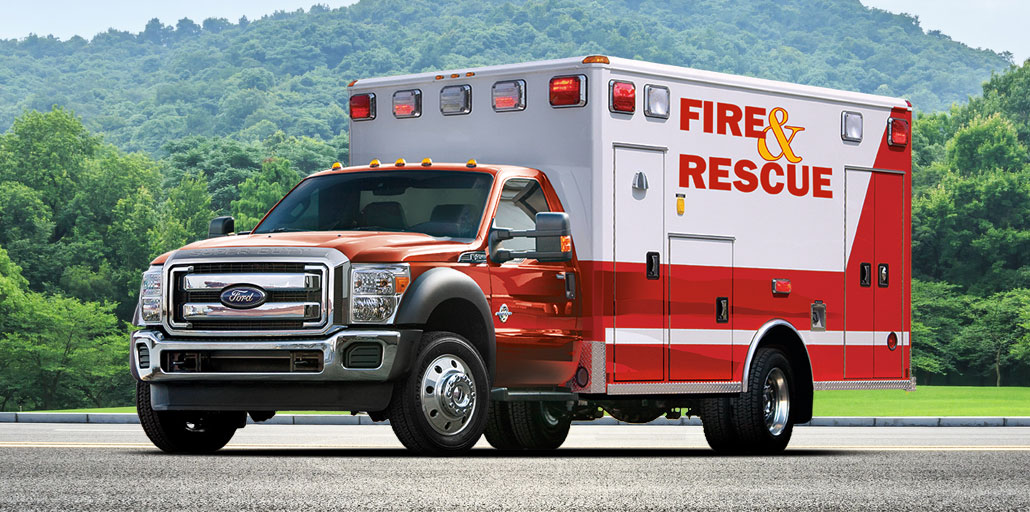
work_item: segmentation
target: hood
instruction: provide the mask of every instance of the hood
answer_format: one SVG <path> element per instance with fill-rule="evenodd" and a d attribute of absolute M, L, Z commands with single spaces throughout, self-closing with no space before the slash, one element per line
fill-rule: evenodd
<path fill-rule="evenodd" d="M 466 243 L 436 238 L 428 235 L 416 233 L 351 232 L 301 232 L 241 235 L 221 237 L 199 241 L 186 245 L 183 249 L 238 247 L 307 247 L 330 248 L 340 251 L 352 262 L 384 263 L 401 262 L 429 262 L 456 261 L 460 253 L 476 249 L 476 242 Z M 162 264 L 170 253 L 166 253 L 154 260 L 154 264 Z"/>

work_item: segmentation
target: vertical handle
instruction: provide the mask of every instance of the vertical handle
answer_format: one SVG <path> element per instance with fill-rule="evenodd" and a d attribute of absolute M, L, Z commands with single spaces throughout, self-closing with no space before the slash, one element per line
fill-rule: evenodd
<path fill-rule="evenodd" d="M 646 255 L 646 276 L 648 280 L 656 280 L 660 278 L 660 254 L 657 252 L 648 252 Z"/>
<path fill-rule="evenodd" d="M 889 283 L 889 265 L 884 263 L 878 264 L 878 287 L 888 287 Z"/>
<path fill-rule="evenodd" d="M 716 297 L 716 323 L 729 323 L 729 308 L 728 297 Z"/>
<path fill-rule="evenodd" d="M 871 286 L 872 276 L 871 263 L 864 262 L 860 264 L 860 286 L 865 287 Z"/>

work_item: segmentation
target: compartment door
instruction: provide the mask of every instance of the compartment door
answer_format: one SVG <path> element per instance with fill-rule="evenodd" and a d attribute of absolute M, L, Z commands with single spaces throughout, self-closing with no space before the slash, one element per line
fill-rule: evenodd
<path fill-rule="evenodd" d="M 614 319 L 612 333 L 614 367 L 613 372 L 615 381 L 656 381 L 665 379 L 666 328 L 665 285 L 667 279 L 663 207 L 664 191 L 665 155 L 663 151 L 616 147 L 614 151 L 615 170 L 614 183 Z"/>
<path fill-rule="evenodd" d="M 733 280 L 733 241 L 729 239 L 704 239 L 671 236 L 669 240 L 669 310 L 670 330 L 669 365 L 670 379 L 682 381 L 730 380 L 732 376 Z"/>
<path fill-rule="evenodd" d="M 904 321 L 904 246 L 904 175 L 893 173 L 874 173 L 875 202 L 875 214 L 874 283 L 874 342 L 872 350 L 874 357 L 874 379 L 902 379 L 904 370 L 903 349 Z M 894 344 L 890 339 L 892 332 L 894 336 Z"/>

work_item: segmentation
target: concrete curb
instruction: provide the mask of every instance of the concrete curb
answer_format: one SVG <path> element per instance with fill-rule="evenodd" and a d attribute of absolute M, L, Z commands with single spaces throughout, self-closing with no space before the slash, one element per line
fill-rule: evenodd
<path fill-rule="evenodd" d="M 1030 416 L 1018 417 L 816 417 L 800 426 L 874 427 L 1030 427 Z M 139 419 L 135 413 L 52 413 L 30 412 L 0 412 L 0 423 L 82 423 L 105 424 L 139 424 Z M 296 415 L 278 415 L 261 424 L 288 425 L 389 425 L 388 421 L 376 423 L 367 415 L 338 415 L 300 414 Z M 678 419 L 659 418 L 644 425 L 681 426 L 701 426 L 701 420 L 696 417 L 682 417 Z M 630 425 L 608 416 L 591 421 L 574 421 L 573 425 L 592 425 L 605 426 Z M 255 423 L 248 418 L 248 424 Z"/>

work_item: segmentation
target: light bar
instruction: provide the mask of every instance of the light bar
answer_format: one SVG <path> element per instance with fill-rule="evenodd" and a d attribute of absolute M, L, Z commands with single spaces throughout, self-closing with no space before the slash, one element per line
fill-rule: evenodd
<path fill-rule="evenodd" d="M 526 80 L 497 81 L 492 88 L 492 105 L 495 112 L 518 111 L 524 110 L 526 106 L 525 98 Z"/>
<path fill-rule="evenodd" d="M 551 106 L 556 108 L 575 107 L 580 107 L 585 105 L 587 101 L 586 90 L 586 75 L 575 75 L 573 76 L 562 76 L 551 78 L 549 85 L 549 99 Z"/>
<path fill-rule="evenodd" d="M 413 89 L 411 90 L 404 90 L 396 91 L 393 96 L 393 113 L 396 118 L 416 118 L 420 116 L 422 108 L 421 93 L 420 89 Z"/>
<path fill-rule="evenodd" d="M 889 118 L 889 134 L 888 143 L 892 146 L 899 147 L 903 147 L 908 144 L 909 136 L 909 124 L 907 120 L 896 118 Z"/>
<path fill-rule="evenodd" d="M 635 84 L 625 81 L 611 80 L 609 86 L 609 108 L 611 112 L 626 113 L 631 114 L 635 112 Z"/>
<path fill-rule="evenodd" d="M 376 115 L 376 105 L 374 92 L 365 94 L 352 95 L 349 100 L 350 116 L 352 120 L 367 120 L 374 119 Z"/>
<path fill-rule="evenodd" d="M 648 117 L 668 119 L 670 115 L 670 92 L 668 88 L 663 86 L 649 85 L 645 85 L 644 93 L 645 97 L 644 102 L 645 107 L 644 114 Z"/>
<path fill-rule="evenodd" d="M 861 142 L 863 137 L 863 118 L 860 112 L 843 111 L 841 119 L 841 136 L 842 140 L 850 142 Z"/>
<path fill-rule="evenodd" d="M 440 94 L 440 110 L 443 115 L 461 115 L 471 113 L 471 85 L 456 85 L 442 88 Z"/>

